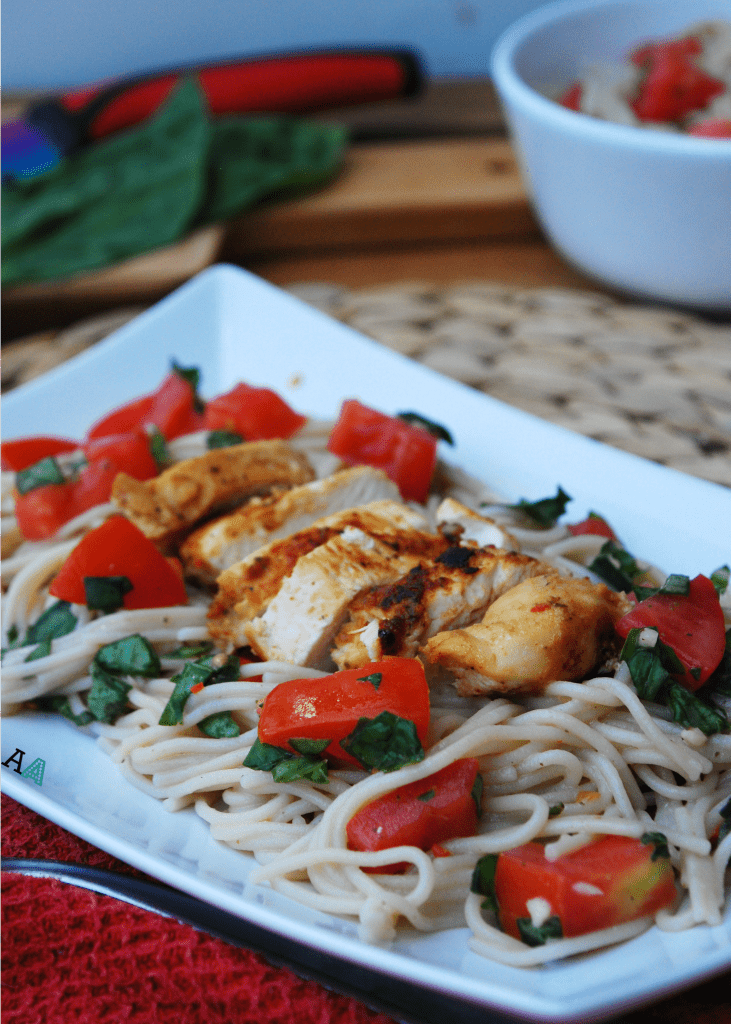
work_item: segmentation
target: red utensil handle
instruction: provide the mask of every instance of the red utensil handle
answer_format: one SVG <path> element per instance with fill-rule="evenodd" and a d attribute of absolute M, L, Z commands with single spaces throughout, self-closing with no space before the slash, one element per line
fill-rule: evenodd
<path fill-rule="evenodd" d="M 419 67 L 414 55 L 407 51 L 349 51 L 282 55 L 174 71 L 140 79 L 76 91 L 61 98 L 62 106 L 83 123 L 87 139 L 98 139 L 138 123 L 153 114 L 181 79 L 193 74 L 197 75 L 212 114 L 265 112 L 302 113 L 411 95 L 420 89 L 421 81 Z"/>

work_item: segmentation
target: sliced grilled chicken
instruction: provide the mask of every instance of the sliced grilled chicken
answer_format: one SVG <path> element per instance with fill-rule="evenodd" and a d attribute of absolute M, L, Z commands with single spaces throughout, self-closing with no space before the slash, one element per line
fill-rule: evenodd
<path fill-rule="evenodd" d="M 489 517 L 484 516 L 455 499 L 450 497 L 443 500 L 437 508 L 436 517 L 437 525 L 441 532 L 460 544 L 481 547 L 493 546 L 513 551 L 520 551 L 519 544 L 515 537 Z"/>
<path fill-rule="evenodd" d="M 332 658 L 339 668 L 354 668 L 387 655 L 415 657 L 421 645 L 430 637 L 441 631 L 466 626 L 479 620 L 488 606 L 504 593 L 529 577 L 553 571 L 547 564 L 529 556 L 510 551 L 451 545 L 432 562 L 422 562 L 395 583 L 378 587 L 358 597 L 351 605 L 348 618 L 336 637 Z"/>
<path fill-rule="evenodd" d="M 526 580 L 500 597 L 488 608 L 481 622 L 459 629 L 439 633 L 426 643 L 422 653 L 428 665 L 441 667 L 453 674 L 458 693 L 464 696 L 497 693 L 542 691 L 549 682 L 557 680 L 580 680 L 599 667 L 616 649 L 617 639 L 614 625 L 628 609 L 630 604 L 626 596 L 583 578 L 566 578 L 547 574 Z"/>
<path fill-rule="evenodd" d="M 209 631 L 215 639 L 234 646 L 246 645 L 249 641 L 244 629 L 246 622 L 262 615 L 283 584 L 291 575 L 300 559 L 340 534 L 347 528 L 357 529 L 386 545 L 395 555 L 410 545 L 422 552 L 443 544 L 440 538 L 428 532 L 428 522 L 421 513 L 396 501 L 382 499 L 358 508 L 350 509 L 316 520 L 310 527 L 282 540 L 275 541 L 261 548 L 223 572 L 217 579 L 218 590 L 209 610 Z M 411 567 L 413 561 L 401 571 Z"/>
<path fill-rule="evenodd" d="M 398 488 L 383 472 L 369 467 L 360 466 L 343 470 L 323 480 L 316 480 L 290 489 L 279 495 L 252 498 L 246 505 L 195 530 L 185 541 L 180 552 L 188 575 L 210 585 L 222 572 L 268 543 L 291 535 L 309 527 L 318 519 L 380 499 L 400 500 Z"/>
<path fill-rule="evenodd" d="M 111 499 L 123 513 L 162 549 L 168 549 L 197 523 L 205 518 L 242 503 L 253 495 L 266 493 L 275 488 L 290 487 L 312 480 L 315 475 L 306 457 L 281 440 L 251 442 L 213 450 L 201 456 L 179 462 L 155 478 L 142 482 L 120 472 L 114 482 Z"/>

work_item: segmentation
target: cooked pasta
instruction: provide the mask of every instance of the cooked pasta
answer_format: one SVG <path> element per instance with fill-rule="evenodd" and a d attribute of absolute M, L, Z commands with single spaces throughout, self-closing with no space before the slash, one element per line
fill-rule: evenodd
<path fill-rule="evenodd" d="M 731 837 L 713 840 L 731 793 L 731 735 L 676 723 L 667 707 L 640 699 L 625 663 L 616 661 L 584 681 L 554 680 L 540 692 L 464 697 L 445 679 L 431 679 L 431 716 L 424 759 L 390 772 L 331 767 L 324 782 L 302 778 L 275 783 L 271 772 L 245 766 L 243 761 L 256 741 L 261 704 L 277 685 L 287 680 L 325 677 L 328 671 L 268 659 L 242 664 L 238 677 L 191 690 L 178 724 L 159 725 L 187 656 L 180 648 L 208 640 L 208 593 L 190 588 L 188 605 L 96 613 L 72 604 L 76 626 L 39 653 L 35 645 L 13 646 L 54 602 L 47 587 L 76 544 L 116 509 L 105 504 L 71 520 L 50 540 L 20 543 L 3 561 L 5 645 L 2 688 L 3 712 L 19 711 L 42 698 L 67 698 L 66 713 L 82 722 L 91 685 L 90 665 L 100 647 L 133 635 L 143 635 L 161 659 L 155 677 L 129 676 L 125 711 L 113 722 L 92 721 L 85 726 L 129 782 L 173 812 L 189 808 L 206 821 L 215 839 L 255 858 L 257 865 L 251 878 L 314 910 L 357 919 L 364 941 L 387 944 L 403 926 L 425 931 L 468 926 L 474 952 L 507 964 L 527 967 L 628 939 L 654 924 L 667 931 L 721 922 L 727 898 L 725 879 Z M 680 889 L 675 905 L 646 918 L 572 938 L 558 938 L 532 948 L 504 933 L 470 885 L 478 860 L 540 839 L 550 861 L 603 835 L 637 838 L 659 831 L 665 837 Z M 348 848 L 347 824 L 360 809 L 391 791 L 431 776 L 461 758 L 477 758 L 484 785 L 478 834 L 447 840 L 441 855 L 409 845 L 369 852 Z M 463 472 L 440 466 L 442 489 L 507 528 L 521 549 L 564 576 L 584 576 L 607 537 L 571 534 L 564 525 L 539 529 Z M 309 457 L 320 480 L 338 465 L 325 446 L 332 424 L 309 421 L 292 442 Z M 204 453 L 206 433 L 198 431 L 169 445 L 175 461 Z M 200 731 L 201 722 L 228 712 L 238 727 L 238 735 L 215 737 Z M 3 526 L 12 533 L 12 474 L 3 474 Z M 645 582 L 661 586 L 666 574 L 645 564 Z M 366 871 L 396 862 L 410 866 L 399 874 Z M 434 528 L 435 498 L 421 508 Z M 728 592 L 723 597 L 727 626 L 731 609 Z"/>

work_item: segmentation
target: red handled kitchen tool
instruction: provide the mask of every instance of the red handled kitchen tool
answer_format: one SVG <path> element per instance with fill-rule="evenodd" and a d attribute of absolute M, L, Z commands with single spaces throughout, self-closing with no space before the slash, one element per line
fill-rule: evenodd
<path fill-rule="evenodd" d="M 404 49 L 309 52 L 258 57 L 201 67 L 195 66 L 93 86 L 44 101 L 28 109 L 21 120 L 2 125 L 2 177 L 29 177 L 48 169 L 85 145 L 137 124 L 155 112 L 182 78 L 196 74 L 212 114 L 271 113 L 298 114 L 413 95 L 422 86 L 421 70 L 414 54 Z"/>

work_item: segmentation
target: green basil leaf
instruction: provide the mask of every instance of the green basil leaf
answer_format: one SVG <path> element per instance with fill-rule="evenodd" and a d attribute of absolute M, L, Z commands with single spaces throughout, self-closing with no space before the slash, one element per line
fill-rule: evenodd
<path fill-rule="evenodd" d="M 527 946 L 535 947 L 546 944 L 548 940 L 564 938 L 561 923 L 559 916 L 553 915 L 546 920 L 542 926 L 534 926 L 529 918 L 517 918 L 516 923 L 522 940 Z"/>
<path fill-rule="evenodd" d="M 711 693 L 717 694 L 721 696 L 731 696 L 731 629 L 726 631 L 726 639 L 724 652 L 721 661 L 707 681 L 704 687 Z"/>
<path fill-rule="evenodd" d="M 181 672 L 172 677 L 174 689 L 162 713 L 158 725 L 174 725 L 181 724 L 183 720 L 184 708 L 193 686 L 201 683 L 205 684 L 211 678 L 212 670 L 210 666 L 196 662 L 187 662 Z"/>
<path fill-rule="evenodd" d="M 670 574 L 657 592 L 660 594 L 683 595 L 689 594 L 690 588 L 690 577 L 679 574 Z"/>
<path fill-rule="evenodd" d="M 601 547 L 598 555 L 587 567 L 615 590 L 628 592 L 634 589 L 634 579 L 643 574 L 634 557 L 623 548 L 612 540 L 608 540 Z M 654 593 L 657 588 L 645 588 Z M 641 600 L 640 595 L 635 588 L 636 597 Z"/>
<path fill-rule="evenodd" d="M 481 908 L 491 910 L 497 913 L 499 909 L 495 887 L 495 877 L 498 859 L 498 854 L 486 854 L 477 861 L 471 880 L 470 891 L 476 894 L 486 897 Z"/>
<path fill-rule="evenodd" d="M 24 662 L 30 662 L 51 655 L 51 640 L 44 640 L 25 657 Z"/>
<path fill-rule="evenodd" d="M 272 772 L 273 781 L 283 783 L 304 779 L 321 784 L 328 784 L 327 761 L 308 755 L 304 756 L 294 754 L 286 749 L 263 743 L 257 738 L 244 760 L 243 765 L 252 769 Z"/>
<path fill-rule="evenodd" d="M 133 634 L 103 646 L 98 651 L 94 659 L 100 666 L 108 671 L 129 675 L 153 678 L 159 677 L 161 673 L 160 660 L 156 652 L 148 640 L 140 634 Z"/>
<path fill-rule="evenodd" d="M 171 659 L 181 659 L 198 658 L 210 654 L 214 649 L 214 645 L 213 641 L 203 641 L 193 644 L 185 644 L 165 654 L 164 657 Z"/>
<path fill-rule="evenodd" d="M 153 426 L 149 434 L 149 448 L 157 467 L 159 473 L 171 462 L 171 458 L 166 439 L 163 434 L 157 426 Z"/>
<path fill-rule="evenodd" d="M 57 460 L 53 456 L 48 456 L 15 474 L 15 487 L 20 495 L 24 495 L 35 489 L 52 484 L 62 484 L 66 482 Z"/>
<path fill-rule="evenodd" d="M 328 739 L 294 738 L 288 740 L 291 747 L 300 755 L 317 757 L 322 756 L 332 740 Z"/>
<path fill-rule="evenodd" d="M 77 715 L 72 711 L 69 698 L 57 695 L 52 695 L 36 699 L 35 703 L 39 710 L 47 711 L 60 714 L 78 726 L 82 727 L 87 725 L 94 720 L 94 716 L 89 711 L 85 711 L 81 714 Z"/>
<path fill-rule="evenodd" d="M 669 688 L 667 696 L 667 705 L 673 714 L 673 720 L 685 728 L 697 728 L 707 735 L 728 731 L 729 724 L 726 716 L 722 709 L 713 706 L 703 700 L 697 693 L 693 693 L 674 681 Z"/>
<path fill-rule="evenodd" d="M 94 610 L 98 610 L 108 614 L 116 611 L 123 607 L 124 596 L 133 589 L 133 585 L 127 576 L 103 576 L 99 577 L 83 577 L 87 608 Z"/>
<path fill-rule="evenodd" d="M 244 438 L 236 432 L 223 430 L 215 430 L 208 433 L 206 440 L 206 446 L 208 450 L 223 448 L 243 443 Z"/>
<path fill-rule="evenodd" d="M 549 818 L 559 816 L 562 812 L 565 806 L 563 802 L 561 802 L 555 805 L 554 805 L 549 808 Z"/>
<path fill-rule="evenodd" d="M 557 493 L 553 498 L 549 497 L 530 502 L 522 498 L 517 504 L 508 506 L 524 513 L 538 525 L 545 528 L 552 527 L 565 512 L 567 503 L 572 500 L 559 485 Z"/>
<path fill-rule="evenodd" d="M 669 859 L 670 855 L 667 838 L 662 832 L 646 832 L 641 837 L 641 841 L 643 845 L 652 845 L 654 848 L 650 859 L 653 861 L 660 859 Z"/>
<path fill-rule="evenodd" d="M 731 576 L 731 569 L 727 564 L 712 572 L 710 578 L 719 597 L 726 592 Z"/>
<path fill-rule="evenodd" d="M 214 665 L 213 660 L 217 655 L 207 656 L 197 660 L 194 664 L 209 670 L 210 674 L 209 678 L 205 685 L 211 685 L 224 682 L 238 680 L 240 675 L 240 663 L 238 657 L 234 654 L 230 654 L 222 665 Z"/>
<path fill-rule="evenodd" d="M 374 719 L 361 718 L 353 731 L 341 743 L 341 747 L 358 761 L 364 768 L 388 772 L 395 770 L 405 765 L 418 762 L 424 759 L 425 755 L 422 745 L 418 737 L 415 724 L 388 711 L 384 711 Z"/>
<path fill-rule="evenodd" d="M 398 418 L 411 425 L 424 430 L 440 440 L 444 441 L 450 445 L 454 446 L 454 440 L 452 434 L 442 425 L 416 412 L 410 411 L 397 413 Z"/>
<path fill-rule="evenodd" d="M 428 802 L 433 799 L 436 794 L 436 789 L 431 789 L 417 796 L 416 799 L 422 802 Z"/>
<path fill-rule="evenodd" d="M 40 617 L 29 628 L 24 643 L 31 644 L 59 638 L 70 633 L 76 628 L 78 619 L 70 610 L 70 604 L 66 601 L 59 600 L 44 611 Z"/>
<path fill-rule="evenodd" d="M 253 769 L 271 772 L 276 765 L 283 759 L 283 755 L 291 757 L 291 753 L 283 749 L 273 745 L 264 743 L 257 737 L 254 743 L 247 754 L 243 762 L 244 766 Z"/>
<path fill-rule="evenodd" d="M 96 720 L 112 725 L 128 708 L 127 696 L 132 686 L 108 672 L 94 661 L 90 665 L 90 672 L 92 679 L 92 686 L 87 697 L 87 707 Z"/>
<path fill-rule="evenodd" d="M 382 673 L 378 672 L 362 677 L 358 677 L 357 681 L 362 681 L 370 683 L 377 691 L 382 681 Z"/>
<path fill-rule="evenodd" d="M 201 376 L 200 369 L 196 367 L 182 367 L 173 360 L 171 360 L 171 367 L 173 371 L 189 383 L 193 391 L 193 401 L 194 409 L 198 412 L 204 411 L 205 406 L 198 393 L 199 389 Z"/>
<path fill-rule="evenodd" d="M 478 772 L 476 775 L 471 792 L 471 796 L 475 803 L 477 812 L 478 820 L 482 815 L 482 799 L 484 788 L 484 783 L 482 775 Z"/>
<path fill-rule="evenodd" d="M 230 711 L 226 710 L 209 715 L 198 724 L 198 728 L 206 735 L 212 738 L 223 738 L 236 737 L 240 735 L 240 727 L 234 719 Z"/>

